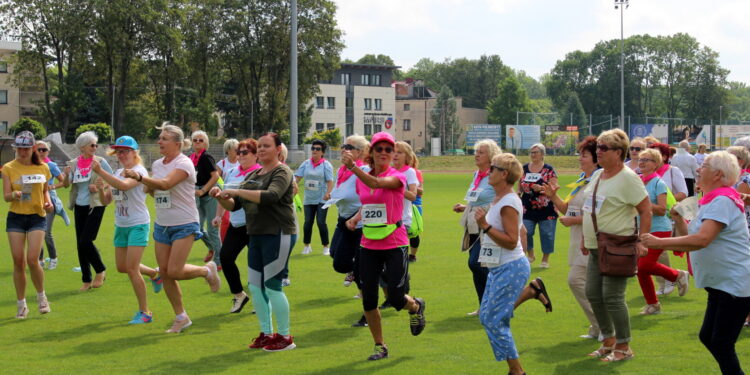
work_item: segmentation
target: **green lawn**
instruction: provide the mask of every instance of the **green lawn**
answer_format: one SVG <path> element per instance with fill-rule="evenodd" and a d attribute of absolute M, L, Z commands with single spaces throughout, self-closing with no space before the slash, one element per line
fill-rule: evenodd
<path fill-rule="evenodd" d="M 26 321 L 16 321 L 10 255 L 0 262 L 0 274 L 4 286 L 0 291 L 0 373 L 66 374 L 137 373 L 144 374 L 217 373 L 323 374 L 380 373 L 468 374 L 505 373 L 507 365 L 495 362 L 485 333 L 477 318 L 465 316 L 477 306 L 466 255 L 460 252 L 458 217 L 449 207 L 461 200 L 471 178 L 470 173 L 425 174 L 425 232 L 418 262 L 411 267 L 413 294 L 426 299 L 428 325 L 420 337 L 410 336 L 406 312 L 384 311 L 384 333 L 392 357 L 375 363 L 364 361 L 373 348 L 368 329 L 349 327 L 361 314 L 361 300 L 353 299 L 356 289 L 342 287 L 343 276 L 332 271 L 330 258 L 322 256 L 317 234 L 313 235 L 314 255 L 302 256 L 299 240 L 290 262 L 292 285 L 286 289 L 292 309 L 292 330 L 298 349 L 274 354 L 246 349 L 250 340 L 260 331 L 249 304 L 241 314 L 228 314 L 231 298 L 227 287 L 212 295 L 203 279 L 181 282 L 185 305 L 194 325 L 178 336 L 164 333 L 174 316 L 164 294 L 148 294 L 155 321 L 149 325 L 127 326 L 137 307 L 127 276 L 116 273 L 112 244 L 113 212 L 109 207 L 97 242 L 109 269 L 104 288 L 79 294 L 80 274 L 70 270 L 77 265 L 74 230 L 57 220 L 55 230 L 60 256 L 59 269 L 46 272 L 46 287 L 53 312 L 43 316 L 38 315 L 32 285 L 28 285 L 30 314 Z M 568 230 L 559 225 L 551 269 L 532 268 L 532 276 L 545 279 L 555 310 L 547 314 L 539 302 L 531 300 L 518 309 L 511 325 L 522 362 L 528 374 L 596 374 L 600 373 L 659 374 L 697 374 L 718 373 L 718 367 L 697 338 L 705 306 L 706 292 L 692 288 L 685 297 L 669 296 L 662 299 L 663 314 L 641 318 L 638 314 L 644 302 L 635 277 L 631 280 L 627 298 L 632 316 L 634 361 L 607 365 L 585 355 L 599 346 L 597 342 L 578 338 L 589 326 L 566 285 Z M 743 331 L 737 348 L 745 365 L 750 367 L 748 333 Z M 189 261 L 198 265 L 206 250 L 202 242 L 196 243 Z M 145 264 L 155 265 L 152 246 L 144 257 Z M 685 260 L 673 256 L 673 265 L 684 269 Z M 336 209 L 328 213 L 332 232 Z M 564 175 L 561 186 L 574 177 Z M 0 241 L 7 250 L 5 234 Z M 4 218 L 7 204 L 0 211 Z"/>

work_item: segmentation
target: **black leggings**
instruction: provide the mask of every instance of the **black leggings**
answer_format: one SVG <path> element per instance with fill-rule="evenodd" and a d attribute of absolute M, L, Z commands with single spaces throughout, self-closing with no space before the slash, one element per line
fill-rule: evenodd
<path fill-rule="evenodd" d="M 420 237 L 418 236 L 414 236 L 416 237 L 410 238 L 410 247 L 415 248 L 419 248 L 420 244 Z"/>
<path fill-rule="evenodd" d="M 304 216 L 303 237 L 303 244 L 310 244 L 311 242 L 313 222 L 317 219 L 317 224 L 321 240 L 323 246 L 329 246 L 329 237 L 327 225 L 326 226 L 327 209 L 322 208 L 323 204 L 304 205 Z"/>
<path fill-rule="evenodd" d="M 107 269 L 102 261 L 100 254 L 94 243 L 97 237 L 103 217 L 105 206 L 93 207 L 75 205 L 74 210 L 75 227 L 77 242 L 77 248 L 79 263 L 82 275 L 82 282 L 89 284 L 92 280 L 91 266 L 97 274 L 103 272 Z"/>
<path fill-rule="evenodd" d="M 364 311 L 371 311 L 378 307 L 378 295 L 379 279 L 383 273 L 387 284 L 388 296 L 388 300 L 394 308 L 398 311 L 404 308 L 408 301 L 405 296 L 408 276 L 408 246 L 402 247 L 386 250 L 372 250 L 364 248 L 360 248 L 359 261 L 359 275 L 361 279 L 362 287 L 362 300 Z"/>
<path fill-rule="evenodd" d="M 694 187 L 695 179 L 691 178 L 685 178 L 685 182 L 687 187 L 688 193 L 688 197 L 690 197 L 694 195 Z"/>
<path fill-rule="evenodd" d="M 247 227 L 244 225 L 240 227 L 235 227 L 230 224 L 223 242 L 220 253 L 220 259 L 224 275 L 230 288 L 231 293 L 236 294 L 243 292 L 243 285 L 241 279 L 239 270 L 235 262 L 239 254 L 249 244 L 249 236 L 247 233 Z"/>
<path fill-rule="evenodd" d="M 702 326 L 699 335 L 701 341 L 711 353 L 719 364 L 722 374 L 743 374 L 735 349 L 737 339 L 743 328 L 743 324 L 750 310 L 750 297 L 736 297 L 723 291 L 711 288 L 705 288 L 708 293 L 707 306 Z"/>
<path fill-rule="evenodd" d="M 489 272 L 489 269 L 481 266 L 481 264 L 478 260 L 481 247 L 481 242 L 479 239 L 479 234 L 469 234 L 469 242 L 473 244 L 469 251 L 468 265 L 472 273 L 475 289 L 480 305 L 482 301 L 485 288 Z"/>

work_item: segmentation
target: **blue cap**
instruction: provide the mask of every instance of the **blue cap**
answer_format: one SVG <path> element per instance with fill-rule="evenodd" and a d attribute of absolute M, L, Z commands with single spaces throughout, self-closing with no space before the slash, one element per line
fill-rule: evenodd
<path fill-rule="evenodd" d="M 129 148 L 134 150 L 138 150 L 139 148 L 138 144 L 135 139 L 130 136 L 121 136 L 116 140 L 115 144 L 110 147 L 115 148 Z"/>

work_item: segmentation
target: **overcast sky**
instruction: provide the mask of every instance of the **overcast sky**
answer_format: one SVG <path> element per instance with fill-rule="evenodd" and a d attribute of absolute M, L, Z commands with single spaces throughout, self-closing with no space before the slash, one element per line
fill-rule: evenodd
<path fill-rule="evenodd" d="M 334 0 L 338 6 L 337 17 L 339 26 L 344 32 L 345 48 L 341 57 L 355 60 L 368 53 L 390 55 L 405 71 L 424 56 L 439 61 L 448 58 L 477 58 L 483 54 L 498 54 L 509 67 L 526 71 L 529 75 L 536 77 L 549 72 L 557 61 L 564 58 L 566 53 L 575 50 L 590 51 L 598 41 L 620 38 L 620 11 L 614 9 L 614 0 L 576 0 L 560 1 L 538 0 Z M 729 80 L 750 83 L 750 0 L 631 0 L 624 17 L 625 37 L 636 34 L 669 35 L 681 32 L 687 33 L 719 53 L 721 66 L 730 70 Z"/>

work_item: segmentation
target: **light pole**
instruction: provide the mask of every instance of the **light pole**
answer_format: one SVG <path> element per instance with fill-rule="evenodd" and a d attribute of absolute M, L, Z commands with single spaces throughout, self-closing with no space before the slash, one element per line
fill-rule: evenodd
<path fill-rule="evenodd" d="M 629 5 L 629 0 L 614 0 L 615 5 L 615 9 L 620 9 L 621 15 L 621 39 L 620 48 L 621 52 L 620 71 L 621 69 L 620 76 L 621 91 L 620 94 L 620 107 L 621 111 L 620 116 L 620 128 L 625 130 L 624 123 L 624 28 L 623 24 L 624 18 L 624 11 Z"/>
<path fill-rule="evenodd" d="M 290 67 L 290 88 L 291 92 L 290 115 L 290 132 L 291 150 L 298 150 L 298 134 L 299 130 L 298 123 L 298 54 L 297 36 L 298 28 L 297 1 L 293 0 L 291 2 L 291 33 L 290 52 L 291 56 Z"/>
<path fill-rule="evenodd" d="M 720 114 L 719 125 L 723 124 L 722 123 L 722 114 L 723 106 L 721 106 L 719 107 L 720 111 Z"/>

